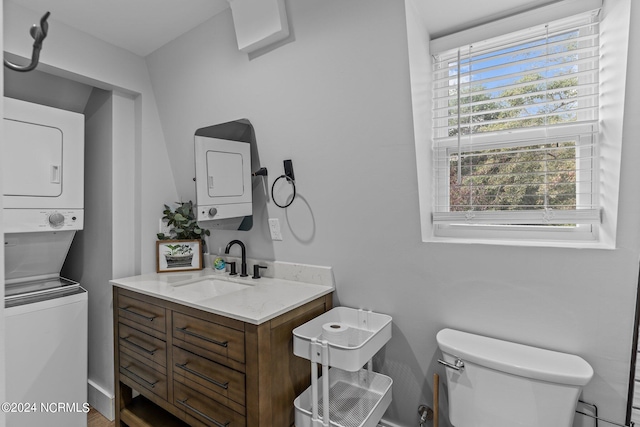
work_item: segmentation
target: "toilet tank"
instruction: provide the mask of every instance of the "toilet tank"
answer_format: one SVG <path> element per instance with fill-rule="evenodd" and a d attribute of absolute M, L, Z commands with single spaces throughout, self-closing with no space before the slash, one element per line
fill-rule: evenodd
<path fill-rule="evenodd" d="M 437 341 L 446 362 L 454 366 L 459 358 L 465 366 L 458 371 L 450 367 L 445 367 L 448 389 L 449 417 L 453 427 L 572 427 L 576 404 L 583 386 L 589 382 L 593 375 L 593 370 L 587 362 L 578 356 L 509 342 L 450 329 L 443 329 L 437 333 Z"/>

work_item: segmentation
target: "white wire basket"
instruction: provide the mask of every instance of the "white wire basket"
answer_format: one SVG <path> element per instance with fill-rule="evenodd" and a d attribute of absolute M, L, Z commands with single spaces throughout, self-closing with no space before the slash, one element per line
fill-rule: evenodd
<path fill-rule="evenodd" d="M 294 340 L 294 355 L 321 363 L 319 355 L 314 353 L 316 348 L 312 343 L 326 340 L 328 349 L 328 360 L 322 362 L 334 367 L 353 372 L 359 370 L 388 342 L 391 337 L 392 320 L 391 316 L 345 307 L 336 307 L 293 330 Z M 323 327 L 327 324 L 340 324 L 349 329 L 339 343 L 323 337 Z"/>
<path fill-rule="evenodd" d="M 363 369 L 356 372 L 349 372 L 334 367 L 329 370 L 329 427 L 376 427 L 387 409 L 392 399 L 392 379 L 384 375 Z M 319 420 L 314 421 L 312 416 L 313 406 L 313 386 L 310 387 L 295 399 L 295 427 L 312 427 L 323 424 L 324 419 L 323 412 L 324 403 L 321 397 L 318 403 L 318 414 Z M 323 396 L 323 381 L 318 381 L 318 395 Z"/>

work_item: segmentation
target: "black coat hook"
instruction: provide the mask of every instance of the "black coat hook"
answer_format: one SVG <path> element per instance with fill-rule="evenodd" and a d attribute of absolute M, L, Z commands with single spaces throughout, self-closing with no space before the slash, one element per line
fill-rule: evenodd
<path fill-rule="evenodd" d="M 20 72 L 26 72 L 35 69 L 38 64 L 40 52 L 42 48 L 42 41 L 46 38 L 48 30 L 48 25 L 47 20 L 51 13 L 47 11 L 40 20 L 40 26 L 33 25 L 30 30 L 31 35 L 34 40 L 31 63 L 26 66 L 20 66 L 12 63 L 4 59 L 4 65 L 9 69 Z"/>

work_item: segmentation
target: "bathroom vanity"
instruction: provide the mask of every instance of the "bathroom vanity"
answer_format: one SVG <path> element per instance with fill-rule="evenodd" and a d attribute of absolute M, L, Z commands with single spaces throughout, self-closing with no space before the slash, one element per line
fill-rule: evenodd
<path fill-rule="evenodd" d="M 282 265 L 283 277 L 253 279 L 214 275 L 211 269 L 190 273 L 151 274 L 111 281 L 113 288 L 116 403 L 116 426 L 149 426 L 278 427 L 291 426 L 294 422 L 294 398 L 310 385 L 309 362 L 293 355 L 292 329 L 331 309 L 333 287 L 331 270 L 299 275 L 291 265 Z M 300 281 L 306 275 L 309 281 Z"/>

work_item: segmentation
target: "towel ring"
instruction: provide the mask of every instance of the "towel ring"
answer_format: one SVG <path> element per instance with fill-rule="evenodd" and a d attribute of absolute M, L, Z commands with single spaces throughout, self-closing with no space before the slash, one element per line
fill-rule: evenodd
<path fill-rule="evenodd" d="M 271 196 L 273 201 L 276 206 L 282 208 L 286 208 L 291 205 L 294 200 L 296 196 L 296 190 L 295 181 L 290 177 L 286 175 L 280 175 L 279 177 L 275 179 L 272 185 L 271 190 Z M 292 184 L 293 188 L 293 194 L 290 201 L 285 205 L 281 205 L 276 202 L 274 195 L 274 190 L 276 183 L 281 179 L 285 179 Z"/>

